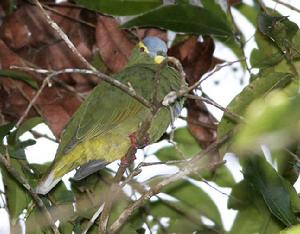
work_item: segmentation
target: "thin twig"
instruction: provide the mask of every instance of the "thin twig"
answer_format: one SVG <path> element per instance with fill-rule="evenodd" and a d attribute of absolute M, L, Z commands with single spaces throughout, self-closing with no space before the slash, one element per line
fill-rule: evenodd
<path fill-rule="evenodd" d="M 41 199 L 35 192 L 26 179 L 21 175 L 13 168 L 8 160 L 2 155 L 0 155 L 0 161 L 6 169 L 11 176 L 20 184 L 26 189 L 33 199 L 39 208 L 45 216 L 50 226 L 55 234 L 59 234 L 60 233 L 54 222 L 54 221 L 51 215 Z"/>
<path fill-rule="evenodd" d="M 262 0 L 256 0 L 257 3 L 264 12 L 268 13 L 268 9 L 267 8 L 263 2 Z"/>
<path fill-rule="evenodd" d="M 230 62 L 224 63 L 225 64 L 216 65 L 213 70 L 204 77 L 205 78 L 200 79 L 192 85 L 188 87 L 186 87 L 183 85 L 181 89 L 177 92 L 173 91 L 166 95 L 165 99 L 164 97 L 163 105 L 167 106 L 168 105 L 175 101 L 178 97 L 182 97 L 198 87 L 199 86 L 200 86 L 202 82 L 203 82 L 220 70 L 225 67 L 230 66 L 235 63 L 236 63 L 246 59 L 244 58 Z"/>
<path fill-rule="evenodd" d="M 135 146 L 131 146 L 127 152 L 126 157 L 125 155 L 124 160 L 128 162 L 126 163 L 121 163 L 116 174 L 114 178 L 114 181 L 111 187 L 109 195 L 110 197 L 106 199 L 103 211 L 100 217 L 99 232 L 100 234 L 102 233 L 106 233 L 107 231 L 107 227 L 113 202 L 114 202 L 114 196 L 119 193 L 118 192 L 121 188 L 119 184 L 127 168 L 133 160 L 135 156 L 136 151 L 136 147 Z M 150 127 L 154 117 L 159 110 L 161 108 L 157 107 L 143 122 L 141 126 L 136 133 L 136 139 L 144 139 L 145 136 L 147 136 L 147 133 Z"/>
<path fill-rule="evenodd" d="M 19 119 L 17 123 L 16 124 L 16 128 L 18 128 L 27 116 L 30 110 L 37 100 L 38 98 L 41 94 L 43 90 L 49 82 L 50 76 L 49 76 L 45 78 L 42 84 L 38 90 L 35 95 L 29 103 L 27 107 L 22 115 Z"/>
<path fill-rule="evenodd" d="M 44 8 L 58 15 L 59 15 L 68 19 L 79 23 L 90 27 L 94 29 L 96 28 L 96 25 L 80 19 L 75 18 L 71 16 L 64 14 L 57 10 L 44 4 L 42 4 L 43 8 Z"/>
<path fill-rule="evenodd" d="M 103 203 L 94 214 L 90 220 L 88 222 L 85 228 L 82 232 L 82 234 L 86 234 L 88 231 L 92 226 L 99 216 L 103 210 L 104 207 L 104 203 Z"/>
<path fill-rule="evenodd" d="M 80 100 L 82 101 L 86 99 L 86 94 L 83 94 L 77 91 L 73 86 L 69 85 L 65 82 L 55 77 L 53 77 L 53 80 L 65 89 L 70 92 L 74 93 L 79 99 Z"/>
<path fill-rule="evenodd" d="M 182 167 L 180 171 L 175 174 L 169 176 L 154 186 L 146 192 L 137 200 L 126 208 L 120 215 L 116 221 L 112 224 L 109 230 L 109 233 L 116 233 L 125 222 L 132 213 L 136 209 L 142 206 L 148 200 L 153 196 L 159 193 L 163 188 L 172 183 L 190 174 L 196 173 L 200 170 L 204 168 L 214 168 L 222 165 L 225 161 L 221 161 L 208 165 L 204 165 L 199 162 L 201 158 L 202 158 L 211 152 L 215 150 L 225 143 L 231 135 L 231 131 L 230 133 L 226 134 L 223 138 L 215 142 L 208 147 L 197 156 L 189 160 L 184 167 Z"/>
<path fill-rule="evenodd" d="M 153 218 L 153 219 L 158 225 L 161 229 L 162 232 L 166 234 L 169 234 L 169 232 L 161 222 L 155 215 L 153 215 L 149 206 L 146 205 L 142 207 L 142 209 L 145 213 L 145 214 L 149 216 L 151 215 Z M 145 218 L 144 217 L 145 221 L 145 222 L 148 228 L 150 233 L 152 233 L 152 231 L 150 225 L 148 225 L 148 223 L 146 219 L 148 218 L 146 216 Z"/>
<path fill-rule="evenodd" d="M 248 64 L 245 53 L 245 47 L 246 43 L 242 32 L 236 23 L 234 17 L 233 17 L 230 4 L 228 4 L 228 13 L 230 18 L 232 22 L 232 24 L 235 30 L 235 34 L 237 35 L 237 40 L 240 45 L 241 50 L 242 54 L 245 59 L 245 65 L 248 72 L 251 78 L 252 76 L 252 74 L 251 69 Z"/>
<path fill-rule="evenodd" d="M 39 138 L 45 138 L 53 142 L 58 143 L 60 142 L 56 139 L 51 137 L 46 134 L 43 134 L 37 131 L 33 130 L 29 130 L 29 131 L 36 139 Z"/>
<path fill-rule="evenodd" d="M 48 2 L 43 2 L 45 5 L 59 7 L 69 8 L 73 8 L 77 9 L 84 10 L 92 12 L 94 12 L 94 11 L 83 6 L 76 4 L 65 2 L 59 3 L 55 3 L 50 1 Z"/>
<path fill-rule="evenodd" d="M 72 8 L 82 10 L 82 9 L 87 10 L 87 8 L 79 7 L 75 7 L 75 5 L 74 4 L 66 6 L 62 4 L 52 3 L 54 4 L 47 3 L 43 2 L 45 3 L 41 3 L 42 6 L 49 11 L 53 12 L 53 13 L 61 16 L 73 21 L 78 22 L 94 29 L 96 28 L 96 25 L 80 19 L 72 17 L 72 16 L 61 13 L 60 11 L 55 9 L 49 6 L 52 6 L 64 8 Z M 36 5 L 33 3 L 29 0 L 27 0 L 28 3 L 34 5 Z"/>
<path fill-rule="evenodd" d="M 245 119 L 241 116 L 231 111 L 227 108 L 223 107 L 217 103 L 213 100 L 209 98 L 198 96 L 190 94 L 187 94 L 184 96 L 191 99 L 195 99 L 202 100 L 202 101 L 214 106 L 217 108 L 230 115 L 231 118 L 237 122 L 245 122 Z"/>
<path fill-rule="evenodd" d="M 72 42 L 68 37 L 56 23 L 57 22 L 54 22 L 46 11 L 38 0 L 33 0 L 33 1 L 41 11 L 42 13 L 45 17 L 49 25 L 56 31 L 59 36 L 66 44 L 70 49 L 79 59 L 86 67 L 94 71 L 96 71 L 98 70 L 94 67 L 81 55 Z"/>
<path fill-rule="evenodd" d="M 125 180 L 121 183 L 120 187 L 123 187 L 130 182 L 136 176 L 142 172 L 142 167 L 145 167 L 159 165 L 171 165 L 171 166 L 180 164 L 185 163 L 188 161 L 185 159 L 182 160 L 172 160 L 168 161 L 150 162 L 143 162 L 139 163 L 139 165 L 135 167 L 133 171 L 127 176 Z"/>
<path fill-rule="evenodd" d="M 122 212 L 118 218 L 111 226 L 109 233 L 116 233 L 123 225 L 130 215 L 132 215 L 134 211 L 135 210 L 140 207 L 153 196 L 159 193 L 163 188 L 172 183 L 180 179 L 203 168 L 207 169 L 207 165 L 204 167 L 205 166 L 195 168 L 194 166 L 190 169 L 184 168 L 186 169 L 182 170 L 176 174 L 168 177 L 154 186 L 140 197 L 139 199 L 130 205 Z M 212 164 L 208 167 L 210 168 L 214 168 L 224 163 L 223 162 L 223 161 Z"/>
<path fill-rule="evenodd" d="M 26 67 L 12 66 L 9 68 L 18 70 L 29 71 L 34 72 L 42 74 L 50 74 L 51 77 L 57 76 L 61 74 L 71 73 L 75 73 L 87 75 L 91 75 L 95 76 L 116 87 L 123 91 L 135 99 L 148 108 L 152 109 L 152 104 L 147 100 L 143 97 L 137 94 L 135 90 L 131 87 L 127 85 L 126 85 L 119 81 L 101 72 L 92 70 L 86 69 L 68 68 L 60 70 L 56 70 L 38 69 Z"/>
<path fill-rule="evenodd" d="M 126 155 L 122 161 L 114 178 L 114 181 L 111 187 L 110 194 L 109 192 L 110 198 L 106 199 L 103 211 L 100 217 L 99 233 L 107 233 L 108 228 L 107 227 L 110 216 L 112 205 L 114 201 L 114 197 L 117 192 L 122 188 L 119 184 L 128 166 L 131 164 L 135 157 L 136 150 L 137 150 L 136 146 L 132 145 L 127 152 Z M 160 110 L 162 106 L 158 98 L 158 92 L 154 92 L 154 96 L 152 97 L 151 110 L 150 114 L 144 119 L 135 134 L 136 139 L 142 139 L 143 142 L 148 135 L 148 130 L 150 129 L 152 122 L 156 115 Z M 155 75 L 155 81 L 158 86 L 158 84 L 160 79 L 160 75 L 162 67 L 160 67 L 157 71 Z M 167 66 L 167 64 L 163 62 L 162 66 Z M 122 162 L 126 161 L 126 163 Z"/>
<path fill-rule="evenodd" d="M 216 123 L 207 123 L 203 121 L 199 120 L 195 121 L 197 120 L 192 120 L 187 118 L 187 117 L 186 117 L 181 116 L 177 117 L 188 122 L 189 123 L 196 125 L 202 126 L 210 129 L 216 129 L 218 125 L 217 121 Z"/>
<path fill-rule="evenodd" d="M 290 9 L 299 13 L 300 13 L 300 10 L 297 8 L 287 3 L 280 0 L 271 0 L 274 2 L 282 5 Z"/>

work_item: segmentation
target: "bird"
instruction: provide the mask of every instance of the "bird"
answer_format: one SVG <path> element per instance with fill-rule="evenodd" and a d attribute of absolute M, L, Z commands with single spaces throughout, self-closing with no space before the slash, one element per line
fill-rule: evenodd
<path fill-rule="evenodd" d="M 48 171 L 42 178 L 35 189 L 36 193 L 45 195 L 59 182 L 64 175 L 77 168 L 74 178 L 79 180 L 98 170 L 104 168 L 107 164 L 120 159 L 125 156 L 127 152 L 132 145 L 135 134 L 141 125 L 151 113 L 150 108 L 117 87 L 113 86 L 106 82 L 101 82 L 82 103 L 71 118 L 64 130 L 56 153 L 55 158 Z M 151 36 L 147 36 L 135 46 L 129 58 L 128 63 L 124 69 L 118 73 L 115 74 L 111 77 L 125 84 L 128 84 L 135 93 L 153 104 L 154 98 L 157 103 L 162 103 L 165 97 L 171 92 L 176 92 L 186 85 L 181 76 L 179 71 L 167 63 L 167 44 L 158 37 Z M 175 102 L 166 107 L 162 105 L 153 118 L 147 133 L 147 144 L 155 143 L 164 134 L 171 122 L 174 115 L 178 115 L 183 105 L 183 100 L 179 98 Z"/>

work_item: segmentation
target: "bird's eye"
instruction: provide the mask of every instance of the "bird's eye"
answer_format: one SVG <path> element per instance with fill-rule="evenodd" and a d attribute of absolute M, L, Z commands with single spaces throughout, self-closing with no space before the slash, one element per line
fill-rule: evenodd
<path fill-rule="evenodd" d="M 140 52 L 145 52 L 145 48 L 144 47 L 140 47 Z"/>

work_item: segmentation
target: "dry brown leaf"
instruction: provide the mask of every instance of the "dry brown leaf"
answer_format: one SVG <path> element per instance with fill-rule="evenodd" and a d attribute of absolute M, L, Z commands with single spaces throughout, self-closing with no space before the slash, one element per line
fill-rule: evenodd
<path fill-rule="evenodd" d="M 111 71 L 116 72 L 120 71 L 124 68 L 127 63 L 128 59 L 135 44 L 130 41 L 129 38 L 124 30 L 120 29 L 118 22 L 114 19 L 110 17 L 102 16 L 98 16 L 96 31 L 96 42 L 99 49 L 100 54 L 105 63 Z"/>
<path fill-rule="evenodd" d="M 82 67 L 81 62 L 57 36 L 36 7 L 25 4 L 10 16 L 6 18 L 4 23 L 0 29 L 0 61 L 1 67 L 6 69 L 13 65 L 57 69 Z M 68 91 L 60 85 L 54 83 L 53 87 L 45 89 L 42 94 L 37 100 L 34 106 L 27 117 L 42 115 L 55 135 L 59 136 L 63 128 L 80 104 L 80 102 L 75 93 Z M 22 115 L 27 107 L 29 102 L 35 95 L 37 91 L 22 82 L 8 79 L 1 79 L 0 82 L 1 97 L 6 97 L 0 99 L 1 120 L 4 121 L 16 122 Z M 60 25 L 76 46 L 80 53 L 88 59 L 92 59 L 92 54 L 93 40 L 85 27 L 79 23 L 61 16 L 51 14 L 52 18 Z M 84 92 L 90 91 L 96 84 L 87 77 L 76 74 L 72 75 L 62 75 L 59 79 L 69 85 Z M 56 7 L 61 13 L 78 19 L 80 15 L 80 9 L 74 9 Z M 33 77 L 41 84 L 42 78 L 33 73 Z M 83 33 L 83 27 L 85 34 Z"/>
<path fill-rule="evenodd" d="M 212 65 L 213 60 L 214 44 L 212 38 L 206 37 L 203 42 L 199 42 L 198 37 L 193 36 L 188 39 L 176 45 L 169 50 L 169 54 L 178 58 L 181 62 L 183 66 L 187 76 L 187 82 L 191 85 L 201 79 L 202 75 L 209 71 Z M 216 140 L 216 134 L 217 122 L 213 115 L 209 113 L 208 109 L 202 101 L 190 99 L 186 104 L 188 111 L 188 125 L 189 129 L 192 134 L 203 148 L 205 148 L 209 145 Z"/>

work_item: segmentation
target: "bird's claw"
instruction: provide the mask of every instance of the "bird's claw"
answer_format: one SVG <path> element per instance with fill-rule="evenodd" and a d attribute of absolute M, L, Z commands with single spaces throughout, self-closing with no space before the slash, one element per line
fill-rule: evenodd
<path fill-rule="evenodd" d="M 131 156 L 133 157 L 129 159 L 127 156 L 126 158 L 126 156 L 121 159 L 121 166 L 126 167 L 128 167 L 136 158 L 136 156 L 134 155 Z"/>
<path fill-rule="evenodd" d="M 148 134 L 144 134 L 146 135 L 144 136 L 142 142 L 138 139 L 137 134 L 138 133 L 134 132 L 133 133 L 129 135 L 129 136 L 131 143 L 132 147 L 134 147 L 136 149 L 142 148 L 146 146 L 150 143 L 150 139 Z"/>

